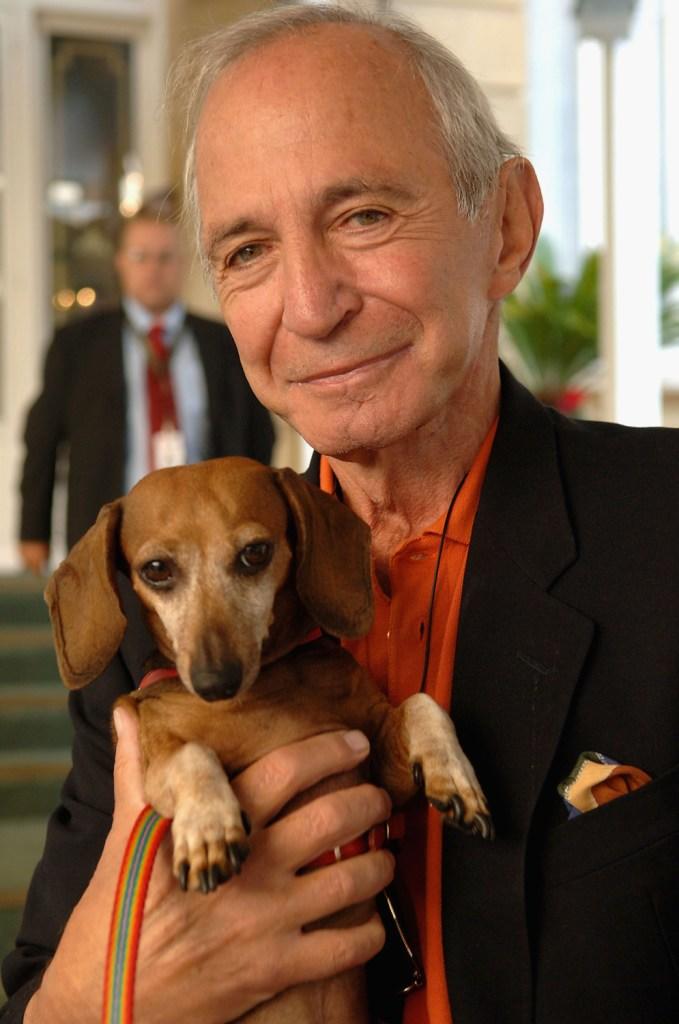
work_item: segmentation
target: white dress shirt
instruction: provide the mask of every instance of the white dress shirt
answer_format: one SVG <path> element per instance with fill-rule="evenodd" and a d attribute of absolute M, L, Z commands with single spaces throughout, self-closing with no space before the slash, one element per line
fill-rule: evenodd
<path fill-rule="evenodd" d="M 171 345 L 170 371 L 179 424 L 185 439 L 188 463 L 199 461 L 207 456 L 208 421 L 206 380 L 195 337 L 185 324 L 185 306 L 177 302 L 160 317 L 154 315 L 136 301 L 125 297 L 122 304 L 126 315 L 134 330 L 125 323 L 123 327 L 123 361 L 127 395 L 125 486 L 127 491 L 143 476 L 149 472 L 149 438 L 147 381 L 147 352 L 143 338 L 155 322 L 163 322 L 166 341 Z"/>

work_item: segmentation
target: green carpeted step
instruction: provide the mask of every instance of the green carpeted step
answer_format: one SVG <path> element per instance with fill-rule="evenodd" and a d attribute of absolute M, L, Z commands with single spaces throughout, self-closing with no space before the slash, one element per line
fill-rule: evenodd
<path fill-rule="evenodd" d="M 24 749 L 0 752 L 0 820 L 15 817 L 47 816 L 54 808 L 58 800 L 63 781 L 70 768 L 70 748 L 49 750 L 36 750 Z M 0 858 L 5 861 L 1 853 Z"/>
<path fill-rule="evenodd" d="M 46 579 L 42 578 L 38 579 L 30 575 L 0 575 L 0 626 L 7 624 L 13 625 L 48 624 L 48 614 L 43 595 Z"/>
<path fill-rule="evenodd" d="M 13 948 L 20 924 L 23 905 L 28 885 L 34 869 L 42 853 L 46 823 L 43 817 L 36 819 L 27 818 L 7 819 L 0 819 L 0 849 L 2 853 L 2 878 L 0 882 L 0 960 Z M 0 987 L 0 1006 L 4 1001 L 4 993 Z"/>
<path fill-rule="evenodd" d="M 22 915 L 22 902 L 14 906 L 8 906 L 4 907 L 0 905 L 0 960 L 4 960 L 4 958 L 11 950 L 14 946 L 16 937 L 20 926 Z M 0 1007 L 7 1003 L 6 994 L 0 981 Z"/>
<path fill-rule="evenodd" d="M 7 684 L 46 682 L 58 680 L 59 676 L 55 653 L 53 647 L 51 629 L 47 626 L 38 626 L 5 627 L 0 629 L 0 686 Z"/>
<path fill-rule="evenodd" d="M 43 816 L 36 818 L 0 818 L 0 847 L 3 851 L 3 873 L 0 882 L 0 908 L 9 908 L 22 905 L 34 869 L 42 853 L 45 838 L 46 820 Z"/>
<path fill-rule="evenodd" d="M 59 678 L 47 611 L 42 592 L 46 581 L 27 576 L 0 576 L 0 959 L 12 947 L 19 925 L 27 886 L 42 849 L 47 818 L 57 804 L 63 781 L 70 767 L 71 727 L 67 709 L 67 694 Z M 0 987 L 0 1006 L 5 996 Z"/>
<path fill-rule="evenodd" d="M 72 738 L 72 728 L 67 709 L 67 694 L 63 687 L 56 683 L 42 685 L 8 686 L 0 688 L 0 751 L 14 751 L 24 748 L 64 748 L 70 746 Z"/>

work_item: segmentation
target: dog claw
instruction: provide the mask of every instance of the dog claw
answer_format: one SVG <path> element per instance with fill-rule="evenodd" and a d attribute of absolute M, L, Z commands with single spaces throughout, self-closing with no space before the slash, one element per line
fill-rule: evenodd
<path fill-rule="evenodd" d="M 201 890 L 203 894 L 208 894 L 210 891 L 210 884 L 207 869 L 200 869 L 198 876 Z"/>
<path fill-rule="evenodd" d="M 492 819 L 490 815 L 477 813 L 474 817 L 470 830 L 472 834 L 479 835 L 482 839 L 490 841 L 495 840 L 495 831 Z"/>
<path fill-rule="evenodd" d="M 424 785 L 424 779 L 422 767 L 419 762 L 415 762 L 412 766 L 412 776 L 415 784 L 418 789 L 422 789 Z"/>
<path fill-rule="evenodd" d="M 181 863 L 179 870 L 179 883 L 182 891 L 186 892 L 188 889 L 189 867 L 189 863 L 185 861 Z"/>
<path fill-rule="evenodd" d="M 451 827 L 455 827 L 468 834 L 477 835 L 484 839 L 491 841 L 496 837 L 491 815 L 484 813 L 476 813 L 470 823 L 466 822 L 464 818 L 465 808 L 464 801 L 458 794 L 454 794 L 449 800 L 445 802 L 434 799 L 429 800 L 430 804 L 444 816 L 445 823 Z"/>
<path fill-rule="evenodd" d="M 459 795 L 455 794 L 446 801 L 442 801 L 435 799 L 430 799 L 430 805 L 444 815 L 446 824 L 462 828 L 466 827 L 464 823 L 464 815 L 465 809 L 464 802 Z"/>
<path fill-rule="evenodd" d="M 456 823 L 461 823 L 464 821 L 465 805 L 463 799 L 458 795 L 454 795 L 451 801 L 454 811 L 454 815 Z"/>
<path fill-rule="evenodd" d="M 247 858 L 249 850 L 246 844 L 228 843 L 227 848 L 232 874 L 239 875 L 243 864 Z"/>
<path fill-rule="evenodd" d="M 441 806 L 432 802 L 445 815 L 444 820 L 446 824 L 470 835 L 477 835 L 485 840 L 491 841 L 496 837 L 491 815 L 478 813 L 474 815 L 472 822 L 468 824 L 464 819 L 464 805 L 460 797 L 456 796 L 451 799 L 451 805 L 448 812 Z"/>
<path fill-rule="evenodd" d="M 210 891 L 215 891 L 225 879 L 219 865 L 213 864 L 209 870 L 209 883 Z"/>

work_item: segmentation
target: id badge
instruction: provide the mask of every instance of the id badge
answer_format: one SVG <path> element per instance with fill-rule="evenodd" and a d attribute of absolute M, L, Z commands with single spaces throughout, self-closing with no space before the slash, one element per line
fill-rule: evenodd
<path fill-rule="evenodd" d="M 173 428 L 164 428 L 152 435 L 151 439 L 153 463 L 155 469 L 167 468 L 186 464 L 186 442 L 182 432 Z"/>

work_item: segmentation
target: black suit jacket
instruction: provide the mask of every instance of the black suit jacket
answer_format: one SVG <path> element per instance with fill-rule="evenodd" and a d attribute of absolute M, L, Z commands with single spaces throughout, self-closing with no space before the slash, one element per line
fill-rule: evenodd
<path fill-rule="evenodd" d="M 493 844 L 447 830 L 444 847 L 442 914 L 447 972 L 455 1024 L 668 1024 L 679 1011 L 679 542 L 679 432 L 572 422 L 542 407 L 504 373 L 501 416 L 474 527 L 465 576 L 451 709 L 462 741 L 489 798 L 498 834 Z M 110 822 L 112 757 L 107 729 L 112 700 L 139 679 L 149 644 L 129 596 L 130 624 L 120 655 L 97 682 L 70 697 L 76 731 L 73 771 L 64 788 L 62 804 L 50 820 L 46 849 L 30 892 L 17 950 L 5 961 L 5 985 L 14 995 L 2 1019 L 17 1021 L 71 909 L 94 868 Z M 639 791 L 569 823 L 556 787 L 584 750 L 594 750 L 649 771 L 654 781 Z"/>
<path fill-rule="evenodd" d="M 83 319 L 58 330 L 46 354 L 43 389 L 27 415 L 25 434 L 26 453 L 21 484 L 21 540 L 46 540 L 50 539 L 52 503 L 58 452 L 63 445 L 68 456 L 67 515 L 67 542 L 69 547 L 91 526 L 101 506 L 124 493 L 127 399 L 123 365 L 122 312 L 118 309 Z M 204 371 L 207 391 L 208 448 L 205 458 L 233 455 L 244 455 L 269 463 L 274 437 L 270 416 L 254 396 L 243 373 L 231 335 L 223 325 L 188 313 L 185 324 L 193 332 Z"/>

